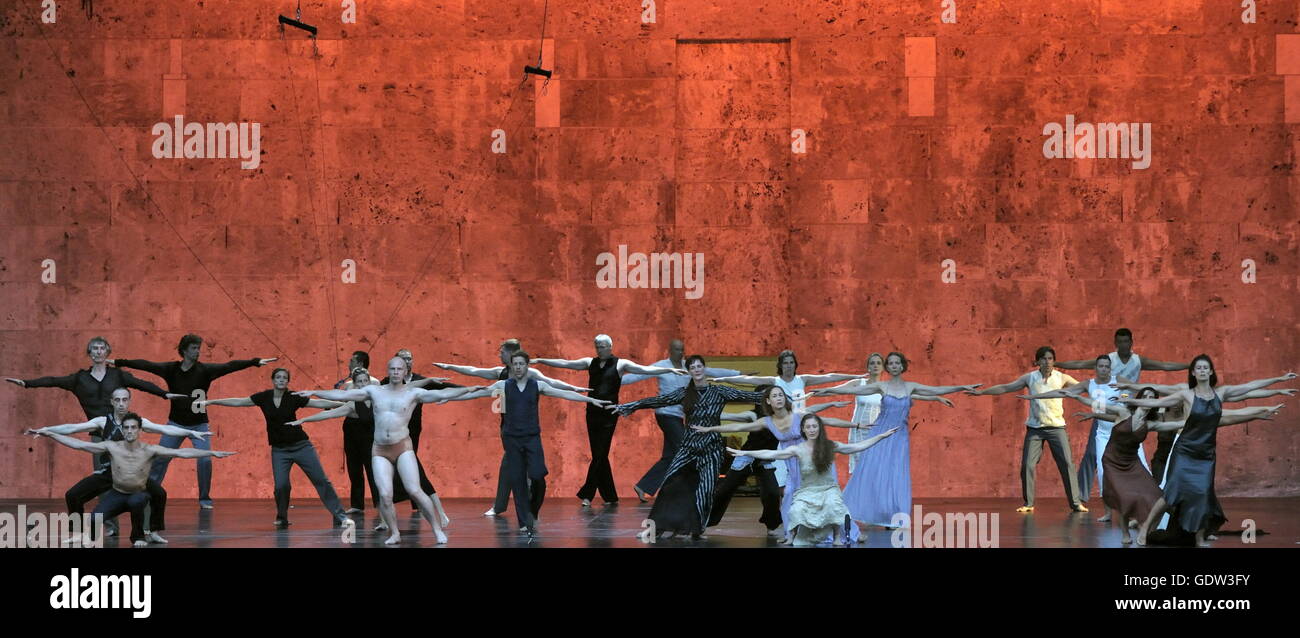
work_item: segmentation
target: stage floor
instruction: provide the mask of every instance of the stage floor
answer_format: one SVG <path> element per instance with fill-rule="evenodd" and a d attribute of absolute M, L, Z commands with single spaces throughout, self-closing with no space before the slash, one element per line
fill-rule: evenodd
<path fill-rule="evenodd" d="M 481 514 L 490 506 L 490 499 L 444 499 L 443 504 L 453 522 L 446 530 L 451 548 L 547 547 L 568 548 L 592 547 L 615 548 L 671 547 L 684 548 L 787 548 L 769 537 L 757 520 L 761 508 L 757 498 L 735 497 L 721 525 L 709 529 L 708 538 L 693 542 L 689 538 L 667 539 L 648 546 L 636 537 L 651 506 L 626 498 L 616 506 L 581 507 L 577 498 L 549 497 L 541 512 L 537 538 L 520 533 L 512 509 L 504 516 L 486 517 Z M 273 528 L 274 504 L 270 499 L 218 501 L 212 510 L 199 509 L 194 499 L 174 499 L 169 502 L 165 545 L 150 545 L 154 549 L 177 547 L 382 547 L 387 533 L 371 531 L 379 516 L 374 508 L 352 518 L 359 522 L 353 543 L 346 543 L 318 500 L 295 499 L 287 531 Z M 1094 498 L 1090 514 L 1069 513 L 1062 498 L 1042 500 L 1033 514 L 1015 513 L 1020 499 L 928 499 L 917 499 L 924 514 L 986 514 L 983 540 L 996 539 L 998 547 L 1121 547 L 1119 529 L 1112 523 L 1099 523 L 1095 519 L 1102 514 L 1100 501 Z M 1214 548 L 1300 547 L 1300 498 L 1225 498 L 1220 501 L 1229 518 L 1224 531 L 1241 531 L 1243 519 L 1253 520 L 1257 533 L 1251 543 L 1236 535 L 1225 535 L 1213 543 Z M 409 504 L 400 503 L 397 510 L 402 533 L 401 547 L 436 547 L 428 524 L 412 514 Z M 859 548 L 891 548 L 898 539 L 920 539 L 918 546 L 926 546 L 924 534 L 935 527 L 923 519 L 918 529 L 896 532 L 876 527 L 864 532 Z M 30 512 L 64 512 L 62 500 L 7 500 L 0 500 L 0 513 L 15 514 L 20 503 Z M 124 534 L 106 539 L 105 547 L 131 547 Z M 960 546 L 980 546 L 974 530 Z M 125 535 L 130 525 L 128 516 L 119 517 Z M 997 529 L 994 537 L 991 514 L 997 514 Z"/>

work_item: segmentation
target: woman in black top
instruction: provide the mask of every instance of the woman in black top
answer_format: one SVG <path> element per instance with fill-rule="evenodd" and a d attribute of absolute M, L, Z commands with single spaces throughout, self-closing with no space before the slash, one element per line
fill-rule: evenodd
<path fill-rule="evenodd" d="M 349 401 L 338 407 L 286 423 L 291 426 L 300 426 L 304 423 L 344 417 L 343 432 L 346 467 L 350 483 L 350 508 L 346 513 L 363 513 L 365 508 L 364 489 L 368 482 L 373 504 L 378 506 L 379 498 L 370 463 L 372 445 L 374 438 L 374 414 L 369 401 Z M 372 385 L 373 379 L 367 369 L 358 366 L 351 374 L 352 389 Z"/>
<path fill-rule="evenodd" d="M 327 409 L 343 405 L 338 402 L 301 397 L 288 390 L 290 375 L 288 369 L 276 368 L 272 374 L 273 388 L 245 397 L 209 400 L 195 403 L 200 407 L 216 405 L 230 407 L 259 407 L 265 419 L 268 439 L 272 453 L 272 462 L 275 485 L 274 490 L 277 512 L 275 526 L 283 528 L 289 525 L 287 517 L 291 488 L 289 472 L 293 464 L 298 465 L 313 483 L 323 504 L 334 519 L 336 525 L 353 525 L 352 521 L 347 518 L 333 486 L 321 466 L 319 458 L 306 433 L 300 426 L 290 424 L 296 417 L 297 410 L 304 407 Z"/>

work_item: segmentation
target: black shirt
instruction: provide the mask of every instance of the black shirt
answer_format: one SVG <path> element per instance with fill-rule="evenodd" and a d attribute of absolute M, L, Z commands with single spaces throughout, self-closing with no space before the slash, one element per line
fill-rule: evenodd
<path fill-rule="evenodd" d="M 138 389 L 160 397 L 166 397 L 166 392 L 154 384 L 139 379 L 120 369 L 113 367 L 107 367 L 102 381 L 94 378 L 91 367 L 63 377 L 43 377 L 24 381 L 25 387 L 31 388 L 50 387 L 58 387 L 74 393 L 78 400 L 88 420 L 101 416 L 106 416 L 112 413 L 111 397 L 115 390 L 122 387 Z"/>
<path fill-rule="evenodd" d="M 591 389 L 589 396 L 596 399 L 610 401 L 614 404 L 618 404 L 619 391 L 621 387 L 621 375 L 618 369 L 619 358 L 614 357 L 604 360 L 594 356 L 588 368 L 589 378 L 588 385 Z M 604 408 L 589 404 L 585 407 L 588 423 L 612 425 L 618 417 Z"/>
<path fill-rule="evenodd" d="M 269 444 L 276 447 L 285 447 L 308 440 L 308 436 L 302 427 L 288 426 L 287 421 L 296 420 L 296 411 L 309 403 L 311 399 L 293 394 L 292 391 L 286 390 L 282 396 L 278 408 L 274 402 L 274 388 L 253 394 L 250 398 L 255 405 L 260 408 L 265 419 Z"/>
<path fill-rule="evenodd" d="M 117 367 L 137 369 L 157 375 L 167 383 L 169 392 L 186 395 L 185 398 L 172 399 L 168 419 L 178 424 L 192 426 L 207 422 L 207 412 L 195 412 L 192 407 L 194 401 L 199 399 L 193 395 L 194 390 L 202 390 L 206 398 L 212 381 L 227 374 L 257 365 L 260 360 L 255 358 L 246 360 L 236 360 L 219 364 L 200 362 L 195 362 L 189 370 L 182 370 L 182 361 L 154 362 L 145 360 L 115 359 Z"/>

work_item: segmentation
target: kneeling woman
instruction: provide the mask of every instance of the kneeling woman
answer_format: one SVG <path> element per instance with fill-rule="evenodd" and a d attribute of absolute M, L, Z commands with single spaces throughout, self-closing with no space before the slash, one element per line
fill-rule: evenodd
<path fill-rule="evenodd" d="M 794 530 L 794 546 L 813 546 L 833 531 L 835 544 L 845 543 L 849 514 L 839 487 L 834 457 L 835 453 L 854 454 L 867 449 L 898 431 L 897 427 L 857 443 L 841 444 L 824 435 L 824 424 L 819 416 L 810 414 L 803 417 L 800 426 L 804 441 L 778 451 L 727 449 L 733 454 L 750 456 L 762 460 L 774 460 L 794 457 L 799 459 L 800 482 L 789 509 L 788 529 Z"/>
<path fill-rule="evenodd" d="M 330 513 L 336 525 L 353 525 L 352 521 L 345 516 L 344 510 L 333 486 L 322 467 L 318 456 L 305 431 L 299 426 L 290 425 L 296 418 L 296 410 L 306 407 L 325 409 L 339 407 L 342 403 L 318 399 L 309 399 L 296 395 L 287 389 L 290 377 L 289 370 L 277 368 L 272 373 L 273 388 L 245 397 L 219 399 L 197 402 L 200 406 L 259 407 L 264 417 L 271 454 L 274 483 L 274 493 L 277 511 L 274 525 L 286 528 L 289 524 L 287 517 L 291 492 L 289 471 L 295 463 L 300 467 L 315 487 L 322 502 Z"/>

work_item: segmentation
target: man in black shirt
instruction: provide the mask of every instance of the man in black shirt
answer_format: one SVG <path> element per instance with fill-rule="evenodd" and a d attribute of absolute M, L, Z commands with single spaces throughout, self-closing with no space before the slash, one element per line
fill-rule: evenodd
<path fill-rule="evenodd" d="M 177 349 L 182 361 L 159 362 L 131 359 L 108 360 L 117 367 L 142 370 L 158 376 L 166 382 L 170 392 L 179 397 L 171 401 L 168 424 L 198 432 L 210 432 L 206 408 L 198 407 L 198 403 L 207 399 L 211 383 L 218 378 L 236 371 L 273 362 L 276 358 L 258 358 L 231 361 L 218 364 L 200 362 L 202 338 L 193 334 L 187 334 L 180 339 Z M 210 457 L 201 457 L 196 464 L 199 504 L 202 509 L 212 509 L 213 503 L 210 494 L 212 462 Z M 172 456 L 160 456 L 155 459 L 149 478 L 159 483 L 163 481 Z M 158 445 L 176 450 L 187 437 L 164 435 Z M 193 438 L 192 444 L 199 449 L 211 449 L 211 443 L 206 439 Z"/>
<path fill-rule="evenodd" d="M 111 346 L 105 338 L 97 336 L 91 339 L 87 346 L 87 353 L 92 363 L 92 367 L 61 377 L 43 377 L 31 379 L 5 378 L 8 382 L 27 388 L 57 387 L 71 392 L 76 396 L 87 419 L 110 415 L 113 410 L 111 402 L 112 393 L 118 388 L 123 387 L 138 389 L 167 399 L 184 398 L 184 395 L 174 395 L 151 383 L 139 379 L 126 372 L 107 365 L 108 356 L 111 352 Z M 92 460 L 92 470 L 98 469 L 107 457 L 103 454 L 97 454 Z M 96 442 L 100 440 L 98 436 L 92 436 L 92 441 Z"/>
<path fill-rule="evenodd" d="M 588 396 L 615 404 L 619 401 L 622 374 L 656 375 L 672 373 L 685 374 L 682 370 L 652 366 L 643 366 L 626 359 L 620 359 L 612 354 L 612 340 L 608 335 L 600 334 L 594 340 L 596 356 L 571 360 L 542 358 L 536 359 L 535 363 L 556 367 L 588 371 L 588 387 L 593 388 Z M 583 507 L 588 507 L 598 492 L 607 505 L 617 504 L 618 497 L 608 457 L 611 447 L 618 415 L 590 404 L 587 408 L 586 418 L 591 457 L 586 479 L 577 494 Z"/>

